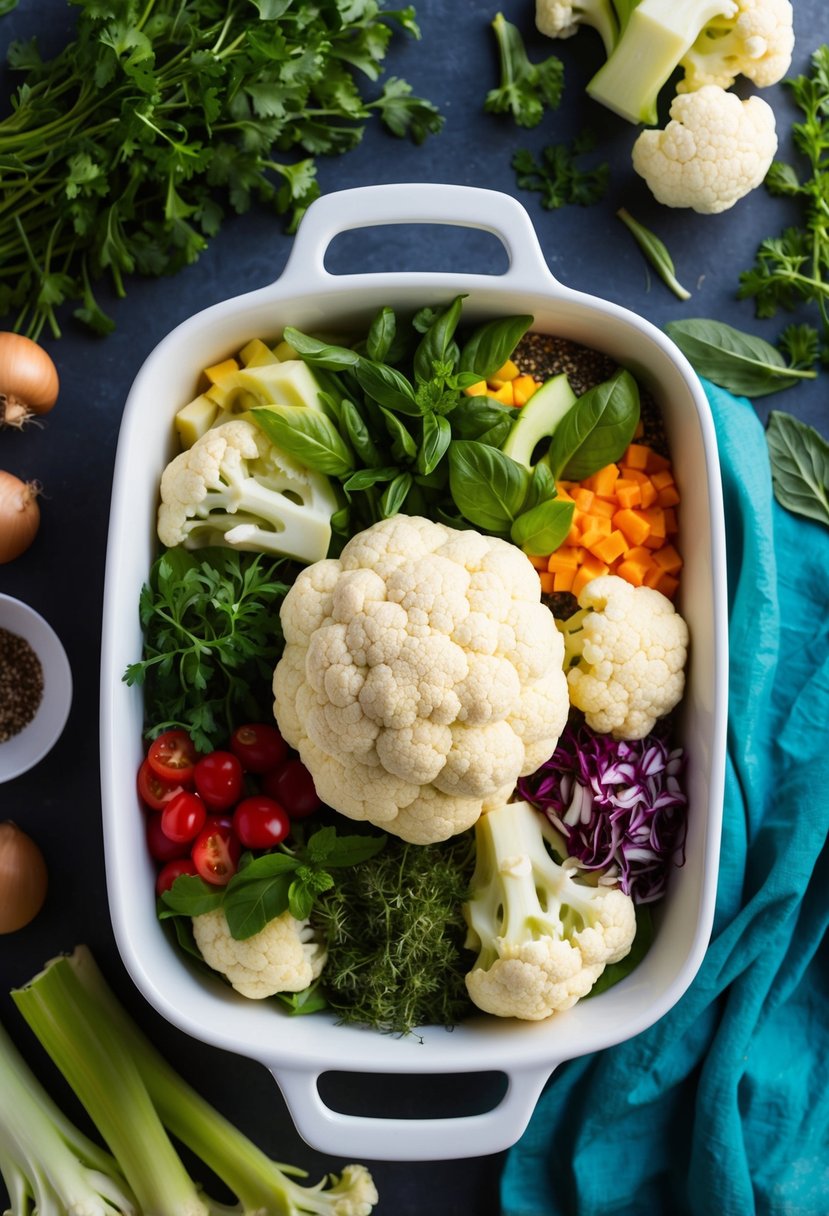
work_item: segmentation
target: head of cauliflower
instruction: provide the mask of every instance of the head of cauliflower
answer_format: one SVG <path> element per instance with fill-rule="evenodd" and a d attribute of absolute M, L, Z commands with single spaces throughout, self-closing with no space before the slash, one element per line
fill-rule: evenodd
<path fill-rule="evenodd" d="M 286 648 L 274 674 L 274 711 L 281 731 L 309 769 L 321 799 L 346 816 L 370 822 L 410 842 L 424 844 L 441 841 L 471 826 L 485 809 L 506 800 L 519 777 L 533 771 L 550 756 L 567 719 L 569 699 L 563 668 L 563 643 L 551 613 L 541 602 L 538 576 L 523 552 L 505 541 L 415 517 L 394 516 L 351 538 L 339 557 L 312 564 L 301 573 L 283 602 L 282 619 Z"/>

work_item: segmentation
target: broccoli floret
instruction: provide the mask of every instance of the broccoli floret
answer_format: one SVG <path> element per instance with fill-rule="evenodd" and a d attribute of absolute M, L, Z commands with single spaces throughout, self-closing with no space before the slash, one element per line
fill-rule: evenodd
<path fill-rule="evenodd" d="M 629 953 L 637 930 L 633 900 L 614 885 L 590 885 L 577 879 L 577 863 L 555 861 L 546 846 L 561 847 L 551 824 L 526 802 L 514 802 L 482 814 L 475 827 L 476 865 L 464 911 L 469 928 L 467 946 L 479 950 L 475 966 L 466 977 L 467 988 L 476 1007 L 498 1016 L 538 1021 L 570 1007 L 589 992 L 608 964 L 617 962 Z"/>

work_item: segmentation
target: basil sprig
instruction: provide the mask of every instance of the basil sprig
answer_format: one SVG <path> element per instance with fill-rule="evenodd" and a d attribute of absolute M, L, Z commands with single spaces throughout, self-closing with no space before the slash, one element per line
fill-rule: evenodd
<path fill-rule="evenodd" d="M 778 349 L 760 337 L 739 330 L 725 323 L 708 319 L 694 318 L 666 323 L 665 330 L 699 374 L 713 383 L 734 393 L 752 398 L 768 395 L 794 385 L 803 379 L 815 379 L 816 370 L 787 364 Z"/>

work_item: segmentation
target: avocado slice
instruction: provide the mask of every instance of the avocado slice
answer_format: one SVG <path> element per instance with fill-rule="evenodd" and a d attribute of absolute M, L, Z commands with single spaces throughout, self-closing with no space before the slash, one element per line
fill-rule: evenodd
<path fill-rule="evenodd" d="M 533 455 L 538 444 L 545 439 L 550 439 L 562 419 L 577 400 L 565 374 L 561 373 L 550 378 L 535 392 L 521 409 L 500 450 L 532 472 L 534 466 Z"/>

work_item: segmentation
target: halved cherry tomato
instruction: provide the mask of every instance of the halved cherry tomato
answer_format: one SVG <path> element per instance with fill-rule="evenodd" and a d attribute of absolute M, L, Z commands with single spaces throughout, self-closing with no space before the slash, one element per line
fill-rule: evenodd
<path fill-rule="evenodd" d="M 276 769 L 264 775 L 262 782 L 263 792 L 277 801 L 287 812 L 291 819 L 300 819 L 308 817 L 317 811 L 323 805 L 316 792 L 312 776 L 309 771 L 299 759 L 295 758 L 287 761 Z"/>
<path fill-rule="evenodd" d="M 176 781 L 185 786 L 191 784 L 197 753 L 194 745 L 188 734 L 184 730 L 177 729 L 164 732 L 151 742 L 147 755 L 147 761 L 154 772 L 163 779 L 169 781 Z"/>
<path fill-rule="evenodd" d="M 264 723 L 253 723 L 240 726 L 233 732 L 230 742 L 231 749 L 241 762 L 245 771 L 260 774 L 278 766 L 288 755 L 288 746 L 275 726 Z"/>
<path fill-rule="evenodd" d="M 191 857 L 198 873 L 206 882 L 219 886 L 225 886 L 236 872 L 241 849 L 240 843 L 233 831 L 230 818 L 217 816 L 209 818 L 194 842 L 191 851 Z"/>
<path fill-rule="evenodd" d="M 191 858 L 185 857 L 167 862 L 159 871 L 156 880 L 156 893 L 159 897 L 166 891 L 170 889 L 178 877 L 184 874 L 196 876 L 198 872 Z"/>
<path fill-rule="evenodd" d="M 240 760 L 232 752 L 216 750 L 198 759 L 192 772 L 196 790 L 210 809 L 216 811 L 228 810 L 238 801 L 242 794 L 244 774 Z"/>
<path fill-rule="evenodd" d="M 156 774 L 145 758 L 139 769 L 137 779 L 138 793 L 143 803 L 150 809 L 158 811 L 163 810 L 164 806 L 184 788 L 178 780 L 172 781 L 165 781 Z"/>
<path fill-rule="evenodd" d="M 190 791 L 182 791 L 165 806 L 161 814 L 161 826 L 164 833 L 170 840 L 182 843 L 187 843 L 194 840 L 204 825 L 207 817 L 207 808 L 199 795 Z"/>
<path fill-rule="evenodd" d="M 157 815 L 147 816 L 146 829 L 146 834 L 148 849 L 152 858 L 157 861 L 164 863 L 179 858 L 186 857 L 189 851 L 189 844 L 173 841 L 163 833 L 161 825 L 161 816 Z"/>
<path fill-rule="evenodd" d="M 273 799 L 263 795 L 255 795 L 244 799 L 237 804 L 233 814 L 233 829 L 243 846 L 252 849 L 269 849 L 286 838 L 290 829 L 290 820 L 283 808 Z"/>

